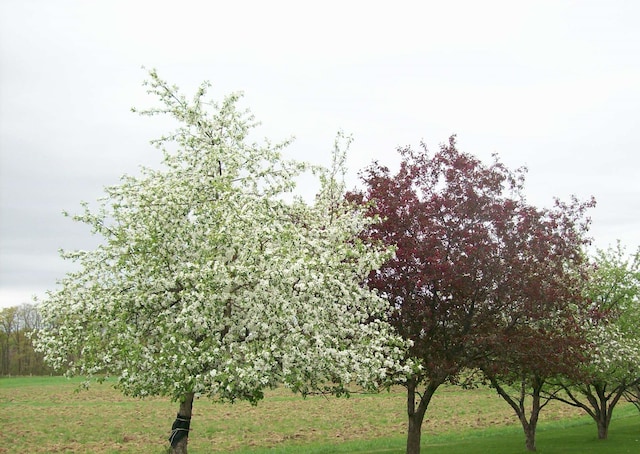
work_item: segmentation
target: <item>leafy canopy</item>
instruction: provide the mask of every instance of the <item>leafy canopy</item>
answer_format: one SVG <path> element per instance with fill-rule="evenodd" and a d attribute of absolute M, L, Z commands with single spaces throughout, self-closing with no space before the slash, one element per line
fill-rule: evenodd
<path fill-rule="evenodd" d="M 632 254 L 627 254 L 625 248 L 618 242 L 616 246 L 603 250 L 597 250 L 594 257 L 589 280 L 584 290 L 585 298 L 591 302 L 594 317 L 589 330 L 594 347 L 590 351 L 589 360 L 585 368 L 590 381 L 608 383 L 610 388 L 623 387 L 640 379 L 640 249 Z"/>
<path fill-rule="evenodd" d="M 143 168 L 139 177 L 124 176 L 119 185 L 109 187 L 94 211 L 85 204 L 85 211 L 73 218 L 90 226 L 105 240 L 95 250 L 66 252 L 63 257 L 77 262 L 80 270 L 68 274 L 40 305 L 47 329 L 40 331 L 37 342 L 52 365 L 68 368 L 68 374 L 111 374 L 118 377 L 118 386 L 129 396 L 167 395 L 177 399 L 191 391 L 226 400 L 245 399 L 256 403 L 264 388 L 282 383 L 303 394 L 330 384 L 339 393 L 349 381 L 372 387 L 389 372 L 403 372 L 395 360 L 404 346 L 385 320 L 385 302 L 360 283 L 390 255 L 385 248 L 365 246 L 357 237 L 371 221 L 351 205 L 343 202 L 343 186 L 339 178 L 345 158 L 337 140 L 332 170 L 282 159 L 281 151 L 289 142 L 256 144 L 247 139 L 256 124 L 251 114 L 238 108 L 239 94 L 232 94 L 219 103 L 204 101 L 208 85 L 204 83 L 190 101 L 151 70 L 147 92 L 160 100 L 160 107 L 139 112 L 144 115 L 169 115 L 180 124 L 174 132 L 154 142 L 164 155 L 162 169 Z M 313 205 L 297 197 L 285 197 L 295 189 L 295 178 L 308 169 L 320 177 L 322 187 Z"/>
<path fill-rule="evenodd" d="M 551 316 L 569 313 L 578 287 L 574 264 L 580 264 L 588 221 L 583 215 L 594 201 L 563 203 L 557 200 L 554 209 L 539 209 L 530 205 L 522 194 L 525 169 L 510 170 L 495 157 L 488 166 L 473 156 L 457 149 L 454 136 L 435 153 L 429 156 L 425 145 L 418 153 L 408 148 L 399 150 L 403 159 L 397 173 L 392 174 L 388 168 L 374 162 L 362 175 L 366 190 L 351 195 L 351 199 L 368 204 L 370 214 L 380 216 L 381 222 L 368 226 L 367 233 L 369 240 L 397 246 L 396 254 L 369 275 L 368 283 L 389 301 L 390 320 L 403 337 L 412 341 L 409 354 L 422 366 L 414 371 L 417 380 L 437 383 L 455 376 L 462 368 L 476 366 L 502 346 L 501 357 L 508 353 L 513 359 L 528 354 L 536 361 L 531 345 L 525 346 L 528 352 L 518 348 L 518 335 L 529 332 L 529 340 L 543 341 L 544 336 L 533 336 Z M 509 353 L 506 347 L 519 349 Z"/>

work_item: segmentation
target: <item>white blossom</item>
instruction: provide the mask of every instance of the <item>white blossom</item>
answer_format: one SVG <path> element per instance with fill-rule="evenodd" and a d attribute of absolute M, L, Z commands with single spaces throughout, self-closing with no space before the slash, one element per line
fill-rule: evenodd
<path fill-rule="evenodd" d="M 164 152 L 164 169 L 143 169 L 139 177 L 124 176 L 119 185 L 107 188 L 98 208 L 75 216 L 105 239 L 95 250 L 66 252 L 62 256 L 77 262 L 80 270 L 68 274 L 40 305 L 47 328 L 40 332 L 36 343 L 53 366 L 67 367 L 69 374 L 107 374 L 119 377 L 118 386 L 129 396 L 168 395 L 177 399 L 191 391 L 223 399 L 259 399 L 263 388 L 282 384 L 304 393 L 327 384 L 352 382 L 373 387 L 390 374 L 406 374 L 411 371 L 399 363 L 405 345 L 385 320 L 385 302 L 362 284 L 368 274 L 388 257 L 390 251 L 366 247 L 357 238 L 369 221 L 360 212 L 343 201 L 343 189 L 337 172 L 343 171 L 343 151 L 336 145 L 333 169 L 328 170 L 282 159 L 280 152 L 287 143 L 260 145 L 247 141 L 254 124 L 253 116 L 237 108 L 238 95 L 231 95 L 218 104 L 204 103 L 205 84 L 191 103 L 152 72 L 148 92 L 159 97 L 164 106 L 142 112 L 148 116 L 167 112 L 181 123 L 176 132 L 154 143 Z M 295 177 L 309 168 L 320 177 L 322 188 L 313 204 L 284 196 L 295 187 Z"/>

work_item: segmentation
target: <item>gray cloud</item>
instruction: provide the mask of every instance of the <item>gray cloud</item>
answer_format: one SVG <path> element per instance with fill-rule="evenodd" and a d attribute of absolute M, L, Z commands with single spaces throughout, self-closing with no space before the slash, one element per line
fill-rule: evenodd
<path fill-rule="evenodd" d="M 601 248 L 619 238 L 632 249 L 639 245 L 640 197 L 637 121 L 640 116 L 640 32 L 635 21 L 640 13 L 640 4 L 618 1 L 578 4 L 569 1 L 539 2 L 397 2 L 383 8 L 369 2 L 325 2 L 317 5 L 287 1 L 262 2 L 146 1 L 118 1 L 102 2 L 6 0 L 0 4 L 0 305 L 19 304 L 31 294 L 52 288 L 70 267 L 57 258 L 58 248 L 91 248 L 96 241 L 85 228 L 60 215 L 63 210 L 76 211 L 81 200 L 93 201 L 124 173 L 135 173 L 139 165 L 158 165 L 159 155 L 147 142 L 170 128 L 168 121 L 136 117 L 128 108 L 151 103 L 141 86 L 142 64 L 158 68 L 162 76 L 191 92 L 205 78 L 213 83 L 212 96 L 219 98 L 230 91 L 245 90 L 245 102 L 265 124 L 259 133 L 276 140 L 295 134 L 298 138 L 287 154 L 325 163 L 336 131 L 342 128 L 356 137 L 349 158 L 351 184 L 356 184 L 356 172 L 375 158 L 394 165 L 396 147 L 426 141 L 433 150 L 452 133 L 457 133 L 461 148 L 487 160 L 494 151 L 511 167 L 529 166 L 527 196 L 535 204 L 549 204 L 553 196 L 597 197 L 592 233 Z"/>

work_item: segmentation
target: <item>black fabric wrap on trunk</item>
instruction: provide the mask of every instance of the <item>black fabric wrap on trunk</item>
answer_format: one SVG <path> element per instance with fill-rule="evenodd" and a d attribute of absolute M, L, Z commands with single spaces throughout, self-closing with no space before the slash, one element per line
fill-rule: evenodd
<path fill-rule="evenodd" d="M 172 426 L 172 431 L 169 440 L 172 447 L 175 447 L 183 438 L 187 437 L 190 425 L 190 419 L 192 418 L 187 418 L 177 413 L 177 417 Z"/>

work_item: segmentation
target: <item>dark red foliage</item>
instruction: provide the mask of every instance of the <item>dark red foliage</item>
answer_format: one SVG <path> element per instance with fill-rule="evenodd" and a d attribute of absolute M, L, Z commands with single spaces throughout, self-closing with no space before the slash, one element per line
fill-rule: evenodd
<path fill-rule="evenodd" d="M 581 251 L 589 221 L 583 216 L 594 201 L 583 203 L 573 200 L 568 204 L 557 201 L 552 209 L 539 209 L 528 204 L 521 194 L 525 169 L 510 171 L 496 158 L 487 166 L 471 155 L 458 151 L 453 137 L 434 155 L 429 157 L 424 144 L 420 152 L 401 148 L 402 161 L 397 174 L 375 162 L 362 173 L 365 190 L 348 194 L 351 200 L 366 204 L 368 212 L 381 218 L 367 233 L 367 240 L 397 246 L 395 257 L 369 276 L 369 284 L 389 300 L 391 322 L 404 337 L 414 342 L 410 355 L 423 361 L 424 375 L 416 380 L 438 381 L 454 376 L 461 368 L 477 365 L 485 359 L 513 355 L 504 364 L 526 355 L 526 344 L 531 352 L 530 359 L 544 360 L 531 349 L 532 344 L 546 353 L 557 351 L 562 342 L 554 340 L 553 348 L 541 347 L 551 336 L 545 321 L 560 314 L 570 318 L 568 304 L 579 301 L 576 266 L 582 259 Z M 552 364 L 558 356 L 551 355 L 546 362 Z"/>

